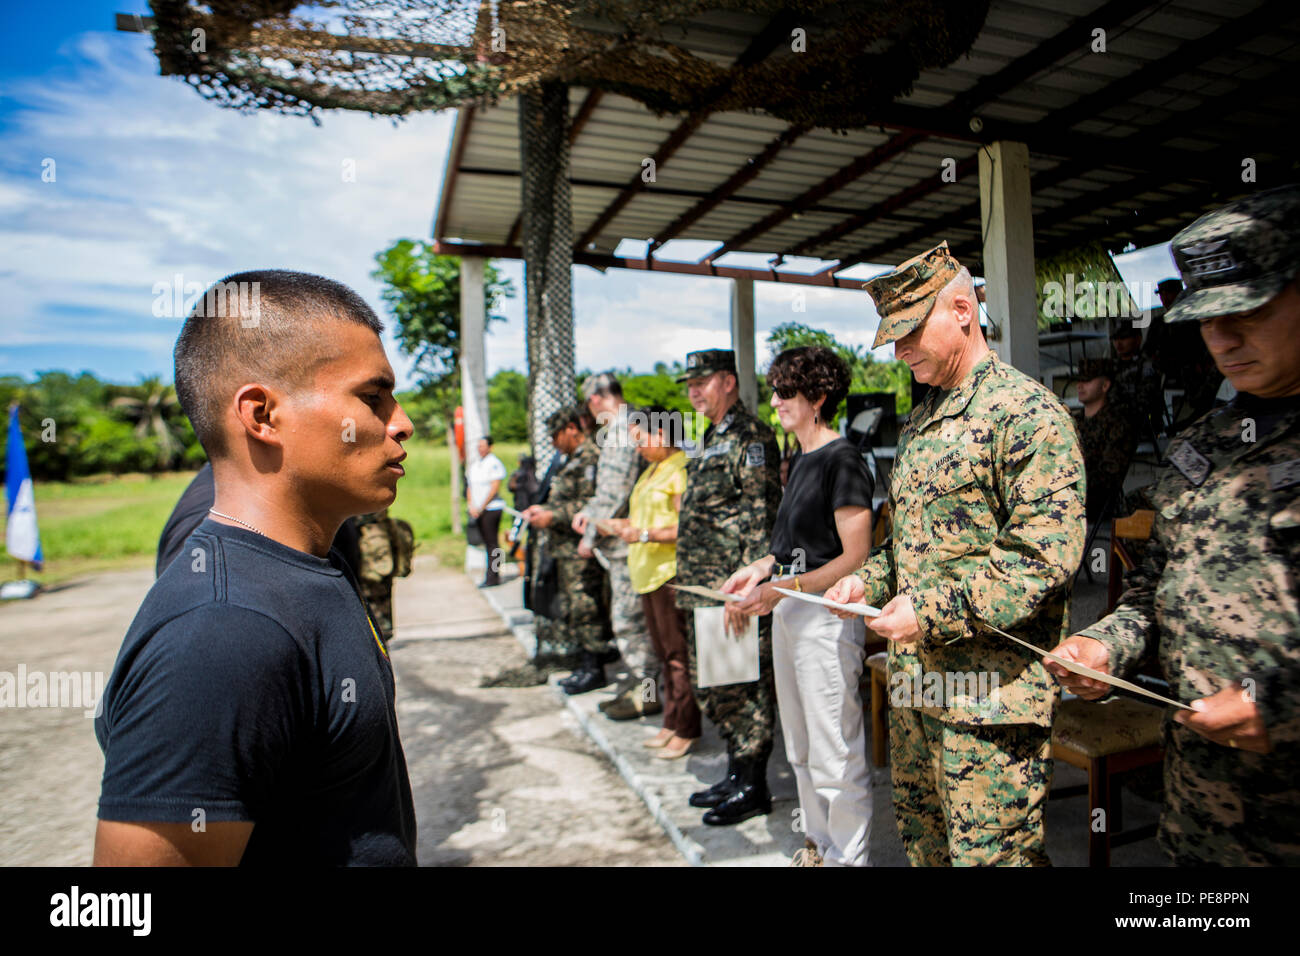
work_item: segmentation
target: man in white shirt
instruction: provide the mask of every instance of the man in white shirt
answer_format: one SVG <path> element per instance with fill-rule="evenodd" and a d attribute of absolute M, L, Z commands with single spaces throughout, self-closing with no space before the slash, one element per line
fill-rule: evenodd
<path fill-rule="evenodd" d="M 493 439 L 489 436 L 484 436 L 477 442 L 478 460 L 467 469 L 467 491 L 470 518 L 478 525 L 487 557 L 487 569 L 485 579 L 478 587 L 491 587 L 501 584 L 499 571 L 502 560 L 502 550 L 499 545 L 499 527 L 501 512 L 505 504 L 498 492 L 507 475 L 504 465 L 492 451 Z"/>

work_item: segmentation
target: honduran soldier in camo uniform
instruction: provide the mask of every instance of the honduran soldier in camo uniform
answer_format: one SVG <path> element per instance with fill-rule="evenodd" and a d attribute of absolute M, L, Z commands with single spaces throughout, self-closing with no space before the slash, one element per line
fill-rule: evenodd
<path fill-rule="evenodd" d="M 590 375 L 582 384 L 582 393 L 598 425 L 596 439 L 600 450 L 595 493 L 576 515 L 571 526 L 583 537 L 578 552 L 589 557 L 597 547 L 608 562 L 611 630 L 629 675 L 615 698 L 599 706 L 610 719 L 625 720 L 658 713 L 663 710 L 656 687 L 661 667 L 650 643 L 641 597 L 632 586 L 627 565 L 628 545 L 616 534 L 599 534 L 598 522 L 626 514 L 627 502 L 645 463 L 629 433 L 629 418 L 634 409 L 623 400 L 621 385 L 612 373 Z"/>
<path fill-rule="evenodd" d="M 608 618 L 604 571 L 595 559 L 578 555 L 580 536 L 571 526 L 572 519 L 595 492 L 599 450 L 581 427 L 582 409 L 571 407 L 553 413 L 546 422 L 556 451 L 569 457 L 552 480 L 546 505 L 532 505 L 523 512 L 531 527 L 544 530 L 544 547 L 556 562 L 563 613 L 564 638 L 570 648 L 582 650 L 581 665 L 559 685 L 569 694 L 585 693 L 607 684 L 600 656 L 607 650 Z"/>
<path fill-rule="evenodd" d="M 1138 442 L 1138 432 L 1130 420 L 1112 399 L 1113 389 L 1113 363 L 1105 359 L 1083 359 L 1075 377 L 1078 382 L 1078 395 L 1083 407 L 1075 411 L 1073 415 L 1086 467 L 1087 487 L 1086 515 L 1090 521 L 1100 520 L 1108 504 L 1116 504 Z"/>
<path fill-rule="evenodd" d="M 681 382 L 686 382 L 692 407 L 712 422 L 688 457 L 687 480 L 678 523 L 677 580 L 683 583 L 719 588 L 738 566 L 751 563 L 768 554 L 772 529 L 780 502 L 779 453 L 773 430 L 754 416 L 740 401 L 734 353 L 728 349 L 690 352 Z M 770 615 L 759 619 L 760 664 L 757 682 L 699 688 L 693 609 L 717 603 L 678 591 L 676 605 L 686 611 L 690 677 L 697 701 L 723 737 L 728 749 L 728 774 L 718 784 L 690 796 L 691 805 L 710 809 L 703 817 L 708 825 L 728 825 L 771 810 L 771 800 L 766 781 L 766 765 L 772 749 L 775 718 Z"/>
<path fill-rule="evenodd" d="M 370 611 L 373 622 L 385 642 L 392 639 L 394 628 L 392 604 L 393 582 L 396 563 L 389 527 L 388 509 L 356 517 L 356 522 L 359 538 L 360 563 L 358 581 L 361 595 Z"/>
<path fill-rule="evenodd" d="M 1114 613 L 1060 645 L 1055 652 L 1111 674 L 1127 674 L 1149 648 L 1155 647 L 1173 696 L 1196 709 L 1171 711 L 1165 726 L 1165 803 L 1159 830 L 1160 843 L 1178 865 L 1300 865 L 1300 186 L 1292 185 L 1238 200 L 1198 219 L 1174 238 L 1171 249 L 1188 289 L 1166 313 L 1167 322 L 1195 321 L 1219 369 L 1239 392 L 1230 405 L 1210 412 L 1181 433 L 1167 452 L 1170 464 L 1150 495 L 1157 512 L 1146 557 L 1126 579 L 1127 589 Z M 1084 697 L 1096 699 L 1111 688 L 1050 665 L 1064 685 Z"/>
<path fill-rule="evenodd" d="M 873 348 L 894 340 L 896 353 L 931 390 L 901 432 L 891 482 L 892 536 L 859 572 L 838 582 L 825 597 L 880 606 L 883 613 L 867 626 L 889 640 L 890 732 L 894 809 L 906 852 L 913 865 L 1046 865 L 1043 819 L 1051 773 L 1050 736 L 1059 690 L 1039 659 L 1019 645 L 980 626 L 985 622 L 1041 647 L 1057 643 L 1068 627 L 1068 584 L 1081 559 L 1085 536 L 1083 459 L 1068 411 L 1048 389 L 996 358 L 983 339 L 971 277 L 942 244 L 866 284 L 882 318 Z"/>

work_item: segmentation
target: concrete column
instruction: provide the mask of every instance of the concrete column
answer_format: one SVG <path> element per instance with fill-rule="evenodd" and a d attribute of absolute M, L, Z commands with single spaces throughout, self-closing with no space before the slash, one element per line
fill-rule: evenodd
<path fill-rule="evenodd" d="M 755 334 L 754 281 L 749 278 L 732 279 L 731 318 L 732 347 L 735 353 L 740 397 L 750 411 L 754 412 L 757 405 Z"/>
<path fill-rule="evenodd" d="M 979 151 L 979 167 L 982 233 L 984 238 L 984 275 L 987 282 L 987 309 L 990 322 L 990 345 L 1001 359 L 1036 379 L 1039 373 L 1036 292 L 1030 183 L 1027 146 L 1020 142 L 998 141 Z"/>
<path fill-rule="evenodd" d="M 478 460 L 477 440 L 490 432 L 485 365 L 484 337 L 486 322 L 485 272 L 486 259 L 467 256 L 461 259 L 460 277 L 461 281 L 461 402 L 464 412 L 464 429 L 466 441 L 466 465 L 471 465 Z"/>

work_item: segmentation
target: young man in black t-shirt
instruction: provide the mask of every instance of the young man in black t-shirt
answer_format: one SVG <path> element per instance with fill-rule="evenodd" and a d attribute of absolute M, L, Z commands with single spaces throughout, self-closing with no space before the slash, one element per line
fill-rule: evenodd
<path fill-rule="evenodd" d="M 393 397 L 394 376 L 378 335 L 383 326 L 362 299 L 339 283 L 301 273 L 272 271 L 234 274 L 212 288 L 186 320 L 175 349 L 177 395 L 213 465 L 214 506 L 152 587 L 125 637 L 94 728 L 106 757 L 95 849 L 95 864 L 414 865 L 415 825 L 412 797 L 394 711 L 394 680 L 388 653 L 360 601 L 350 572 L 331 542 L 346 517 L 379 510 L 393 503 L 411 422 Z"/>

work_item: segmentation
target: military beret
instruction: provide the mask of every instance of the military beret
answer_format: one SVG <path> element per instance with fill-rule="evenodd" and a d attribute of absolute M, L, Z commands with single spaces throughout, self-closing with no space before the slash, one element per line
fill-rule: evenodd
<path fill-rule="evenodd" d="M 1196 320 L 1254 310 L 1274 298 L 1300 273 L 1300 185 L 1293 184 L 1264 191 L 1230 203 L 1203 216 L 1178 233 L 1171 242 L 1171 250 L 1186 289 L 1165 314 L 1165 322 Z"/>
<path fill-rule="evenodd" d="M 863 286 L 873 299 L 880 317 L 880 323 L 872 348 L 876 348 L 905 336 L 919 326 L 927 316 L 937 299 L 938 293 L 960 272 L 961 264 L 950 254 L 946 240 L 936 247 L 901 264 L 890 272 L 869 280 Z"/>
<path fill-rule="evenodd" d="M 716 372 L 729 372 L 737 375 L 734 350 L 712 349 L 692 352 L 687 355 L 685 371 L 676 379 L 679 383 L 688 381 L 689 379 L 707 376 Z"/>

